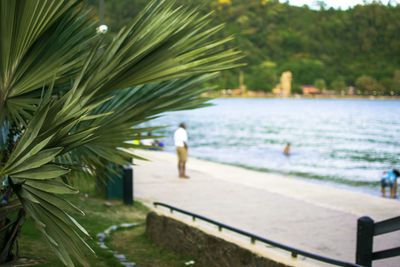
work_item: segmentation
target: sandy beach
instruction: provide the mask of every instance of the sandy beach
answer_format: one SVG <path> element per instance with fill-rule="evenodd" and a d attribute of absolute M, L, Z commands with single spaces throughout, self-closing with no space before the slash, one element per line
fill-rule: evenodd
<path fill-rule="evenodd" d="M 175 155 L 167 152 L 136 150 L 135 154 L 151 160 L 147 161 L 135 160 L 134 173 L 134 198 L 147 204 L 157 201 L 178 207 L 287 245 L 321 255 L 355 263 L 356 229 L 357 219 L 362 216 L 369 216 L 375 221 L 380 221 L 400 215 L 400 201 L 375 196 L 271 174 L 248 170 L 243 168 L 190 158 L 187 164 L 187 172 L 191 179 L 182 179 L 178 178 Z M 400 232 L 378 236 L 374 240 L 374 251 L 400 246 Z M 400 266 L 399 256 L 385 260 L 375 261 L 372 266 Z"/>

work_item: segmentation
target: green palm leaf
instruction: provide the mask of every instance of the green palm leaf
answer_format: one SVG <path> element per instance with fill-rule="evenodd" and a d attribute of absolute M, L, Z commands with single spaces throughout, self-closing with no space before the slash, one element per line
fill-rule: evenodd
<path fill-rule="evenodd" d="M 18 123 L 26 121 L 37 107 L 43 87 L 51 83 L 56 76 L 58 82 L 65 82 L 65 79 L 76 72 L 87 52 L 85 48 L 93 36 L 94 26 L 87 15 L 77 10 L 78 0 L 68 1 L 0 1 L 1 22 L 0 33 L 2 39 L 0 49 L 0 81 L 1 85 L 0 92 L 1 99 L 0 112 L 0 119 L 7 115 L 7 120 L 12 122 L 16 119 Z"/>
<path fill-rule="evenodd" d="M 164 112 L 207 106 L 207 98 L 200 97 L 200 93 L 213 88 L 203 88 L 204 83 L 216 77 L 218 71 L 238 66 L 237 60 L 242 57 L 240 52 L 224 48 L 232 37 L 221 40 L 212 40 L 223 26 L 209 27 L 210 16 L 201 16 L 194 11 L 176 7 L 173 1 L 152 1 L 129 26 L 121 30 L 111 43 L 105 45 L 100 35 L 96 34 L 92 17 L 82 9 L 79 0 L 37 0 L 25 1 L 1 0 L 0 5 L 0 119 L 0 176 L 1 182 L 0 193 L 5 194 L 11 199 L 18 198 L 26 214 L 32 218 L 40 231 L 63 263 L 68 266 L 74 266 L 75 261 L 87 266 L 85 257 L 93 252 L 83 238 L 89 234 L 69 215 L 81 211 L 62 198 L 63 194 L 74 194 L 78 191 L 62 181 L 66 175 L 80 173 L 84 175 L 104 175 L 111 164 L 130 164 L 130 157 L 137 157 L 129 152 L 130 148 L 139 147 L 126 141 L 139 138 L 138 134 L 155 128 L 141 128 L 139 124 L 155 118 Z"/>

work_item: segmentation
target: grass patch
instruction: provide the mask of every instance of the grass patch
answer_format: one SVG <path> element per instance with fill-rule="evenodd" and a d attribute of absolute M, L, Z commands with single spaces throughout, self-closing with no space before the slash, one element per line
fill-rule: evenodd
<path fill-rule="evenodd" d="M 75 216 L 79 223 L 86 228 L 92 239 L 86 240 L 97 255 L 88 255 L 88 260 L 91 265 L 97 267 L 118 266 L 122 266 L 116 258 L 112 254 L 101 248 L 97 244 L 97 233 L 102 232 L 111 225 L 129 222 L 144 222 L 147 210 L 142 205 L 138 203 L 132 206 L 123 205 L 120 201 L 108 201 L 113 205 L 110 207 L 104 206 L 105 200 L 93 198 L 86 198 L 82 195 L 76 198 L 68 198 L 71 202 L 85 212 L 86 216 Z M 24 257 L 41 258 L 45 259 L 48 263 L 37 266 L 64 266 L 62 263 L 45 242 L 40 233 L 35 227 L 33 221 L 28 219 L 22 228 L 19 242 L 20 250 L 19 255 Z"/>
<path fill-rule="evenodd" d="M 91 266 L 101 267 L 116 266 L 122 266 L 116 258 L 108 251 L 99 247 L 96 235 L 105 230 L 112 225 L 118 225 L 122 223 L 140 223 L 145 221 L 145 217 L 149 209 L 145 206 L 138 202 L 131 206 L 123 205 L 122 201 L 110 200 L 111 208 L 104 205 L 107 200 L 83 196 L 85 194 L 80 194 L 74 198 L 67 197 L 71 202 L 85 212 L 86 216 L 75 216 L 79 223 L 86 228 L 92 238 L 87 241 L 97 255 L 89 255 L 88 260 Z M 180 255 L 176 255 L 171 252 L 162 251 L 145 236 L 145 226 L 143 225 L 128 229 L 115 231 L 106 242 L 109 247 L 119 253 L 125 254 L 129 261 L 137 263 L 138 266 L 184 266 L 184 262 L 190 260 Z M 32 221 L 28 218 L 21 230 L 21 234 L 19 240 L 19 256 L 24 257 L 40 259 L 45 259 L 47 263 L 36 266 L 57 267 L 64 266 L 44 240 Z"/>
<path fill-rule="evenodd" d="M 157 266 L 158 267 L 166 267 L 185 266 L 185 262 L 193 260 L 197 263 L 196 259 L 180 254 L 175 253 L 169 250 L 162 250 L 145 235 L 145 225 L 141 225 L 129 230 L 123 230 L 117 231 L 112 235 L 112 239 L 109 243 L 112 248 L 126 255 L 130 255 L 130 256 L 138 266 L 143 267 Z"/>

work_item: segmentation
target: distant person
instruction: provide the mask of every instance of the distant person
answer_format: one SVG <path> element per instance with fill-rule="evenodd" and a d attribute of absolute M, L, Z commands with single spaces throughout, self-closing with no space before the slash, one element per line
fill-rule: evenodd
<path fill-rule="evenodd" d="M 178 159 L 178 165 L 179 177 L 182 178 L 189 178 L 189 176 L 187 176 L 185 172 L 185 168 L 186 162 L 188 158 L 188 139 L 186 129 L 186 125 L 182 122 L 179 126 L 179 128 L 175 131 L 174 136 L 174 140 L 176 148 Z"/>
<path fill-rule="evenodd" d="M 142 144 L 146 146 L 154 146 L 155 144 L 155 143 L 154 139 L 151 138 L 152 134 L 150 131 L 147 135 L 149 137 L 147 138 L 142 140 Z"/>
<path fill-rule="evenodd" d="M 290 153 L 290 143 L 287 143 L 285 147 L 283 152 L 285 155 L 289 155 Z"/>
<path fill-rule="evenodd" d="M 163 150 L 164 148 L 164 143 L 163 142 L 159 140 L 155 140 L 155 143 L 159 150 Z"/>
<path fill-rule="evenodd" d="M 398 184 L 397 179 L 400 175 L 400 172 L 396 169 L 391 170 L 393 171 L 385 171 L 382 176 L 381 181 L 381 187 L 382 197 L 386 197 L 386 195 L 385 188 L 388 187 L 390 188 L 390 198 L 396 198 Z"/>

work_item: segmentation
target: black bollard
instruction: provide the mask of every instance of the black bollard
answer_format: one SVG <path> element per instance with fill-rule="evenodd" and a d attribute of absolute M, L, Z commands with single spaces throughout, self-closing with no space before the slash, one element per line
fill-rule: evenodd
<path fill-rule="evenodd" d="M 365 216 L 358 219 L 357 224 L 357 234 L 356 257 L 356 263 L 363 266 L 371 267 L 372 263 L 373 244 L 374 228 L 374 221 L 369 217 Z"/>
<path fill-rule="evenodd" d="M 129 205 L 133 205 L 133 170 L 132 166 L 124 166 L 123 169 L 123 198 L 124 204 Z"/>

